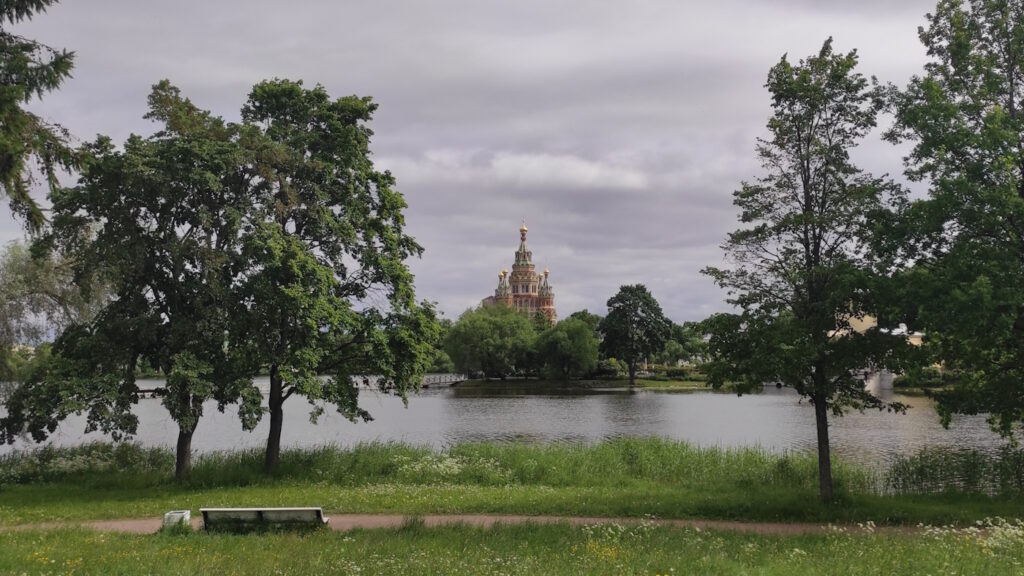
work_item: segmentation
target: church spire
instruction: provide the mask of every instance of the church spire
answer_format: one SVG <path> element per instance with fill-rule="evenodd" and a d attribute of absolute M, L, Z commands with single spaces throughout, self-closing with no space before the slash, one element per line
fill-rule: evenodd
<path fill-rule="evenodd" d="M 545 269 L 543 274 L 537 272 L 532 259 L 532 253 L 527 246 L 526 239 L 528 229 L 524 218 L 519 230 L 521 239 L 511 272 L 504 270 L 499 274 L 498 287 L 493 295 L 484 300 L 484 305 L 507 305 L 530 315 L 543 314 L 553 322 L 557 320 L 554 304 L 554 294 L 548 278 L 550 273 Z"/>

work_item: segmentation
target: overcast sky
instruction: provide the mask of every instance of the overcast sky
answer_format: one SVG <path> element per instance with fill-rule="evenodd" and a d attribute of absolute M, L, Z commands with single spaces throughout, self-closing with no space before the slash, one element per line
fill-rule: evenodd
<path fill-rule="evenodd" d="M 393 172 L 408 203 L 407 228 L 427 248 L 423 258 L 412 262 L 419 297 L 435 301 L 452 318 L 494 291 L 498 271 L 512 264 L 521 218 L 526 218 L 535 264 L 550 268 L 560 317 L 583 308 L 603 314 L 606 300 L 623 284 L 646 283 L 672 320 L 694 320 L 725 309 L 722 292 L 698 270 L 722 262 L 720 243 L 738 225 L 730 194 L 742 181 L 759 175 L 753 147 L 769 116 L 766 72 L 786 52 L 795 60 L 816 53 L 824 39 L 833 35 L 836 50 L 859 49 L 861 73 L 901 85 L 921 68 L 926 56 L 915 34 L 935 0 L 706 0 L 391 1 L 151 1 L 67 0 L 15 30 L 26 36 L 77 52 L 74 78 L 31 107 L 86 141 L 103 132 L 121 143 L 130 133 L 150 134 L 155 126 L 142 118 L 150 85 L 167 77 L 198 105 L 233 121 L 254 82 L 277 76 L 323 84 L 332 95 L 371 95 L 379 105 L 373 125 L 375 164 Z M 900 173 L 902 152 L 872 137 L 854 155 L 862 167 L 877 173 Z M 0 210 L 0 241 L 23 235 L 6 210 Z"/>

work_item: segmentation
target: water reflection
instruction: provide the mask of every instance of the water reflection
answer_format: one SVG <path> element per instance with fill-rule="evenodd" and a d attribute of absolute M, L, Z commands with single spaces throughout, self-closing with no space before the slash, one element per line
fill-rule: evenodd
<path fill-rule="evenodd" d="M 282 440 L 284 446 L 347 445 L 367 441 L 398 441 L 439 446 L 465 441 L 593 442 L 609 438 L 636 436 L 659 436 L 688 441 L 697 445 L 730 447 L 758 445 L 773 451 L 815 449 L 814 409 L 789 389 L 766 388 L 762 394 L 739 396 L 707 392 L 671 393 L 640 391 L 539 389 L 518 384 L 496 389 L 432 388 L 410 398 L 407 409 L 398 398 L 367 390 L 361 391 L 361 402 L 376 419 L 368 423 L 352 423 L 330 409 L 313 425 L 309 420 L 310 405 L 298 396 L 285 403 L 286 420 Z M 948 431 L 940 426 L 932 404 L 927 398 L 899 396 L 891 397 L 911 406 L 905 416 L 880 412 L 853 413 L 832 420 L 831 435 L 834 452 L 852 460 L 870 464 L 885 463 L 895 455 L 913 453 L 928 445 L 994 451 L 1005 442 L 989 431 L 983 416 L 958 417 Z M 243 431 L 233 407 L 221 413 L 209 402 L 193 442 L 195 450 L 204 451 L 262 447 L 269 423 L 264 421 L 252 432 Z M 147 445 L 174 446 L 177 428 L 157 399 L 142 399 L 135 409 L 141 421 L 137 441 Z M 72 418 L 60 427 L 50 443 L 69 445 L 103 438 L 97 434 L 83 435 L 84 418 Z M 16 444 L 14 448 L 31 447 L 29 442 Z"/>

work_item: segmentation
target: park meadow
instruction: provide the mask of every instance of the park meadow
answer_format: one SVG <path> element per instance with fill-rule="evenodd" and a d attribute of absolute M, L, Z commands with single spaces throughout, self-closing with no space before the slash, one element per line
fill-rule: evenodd
<path fill-rule="evenodd" d="M 0 251 L 0 574 L 1024 574 L 1024 569 L 1024 218 L 1024 1 L 939 0 L 915 31 L 924 62 L 900 85 L 879 78 L 856 49 L 823 29 L 810 52 L 766 44 L 771 66 L 744 61 L 742 76 L 761 83 L 757 123 L 736 111 L 749 162 L 663 158 L 682 146 L 643 96 L 647 59 L 569 49 L 603 8 L 581 5 L 573 33 L 555 34 L 508 6 L 459 8 L 468 21 L 444 38 L 443 58 L 415 38 L 442 9 L 406 6 L 369 25 L 354 20 L 354 6 L 297 8 L 311 28 L 335 21 L 331 42 L 368 42 L 309 78 L 309 69 L 261 74 L 284 55 L 242 39 L 242 32 L 272 21 L 272 8 L 239 5 L 217 34 L 187 43 L 190 27 L 167 22 L 184 45 L 207 46 L 200 57 L 152 51 L 161 37 L 146 18 L 126 17 L 118 35 L 119 63 L 161 71 L 143 92 L 113 71 L 104 79 L 145 105 L 142 118 L 120 118 L 79 79 L 97 78 L 96 52 L 55 46 L 45 27 L 70 7 L 53 0 L 0 1 L 0 195 L 15 238 Z M 559 227 L 533 226 L 562 267 L 540 271 L 523 218 L 511 271 L 501 269 L 493 295 L 466 296 L 477 286 L 465 275 L 498 266 L 482 237 L 515 208 Z M 730 164 L 731 223 L 706 244 L 717 164 Z M 468 114 L 483 106 L 518 151 L 488 149 L 476 125 L 443 110 L 454 102 Z M 198 68 L 241 55 L 265 61 L 178 83 L 161 72 L 178 60 Z M 521 59 L 498 66 L 503 82 L 483 87 L 493 70 L 478 66 L 516 31 L 531 31 Z M 516 82 L 542 76 L 547 100 L 565 90 L 565 107 L 513 119 L 510 112 L 535 97 Z M 414 135 L 418 91 L 439 78 L 459 84 L 431 105 L 432 128 Z M 613 132 L 627 147 L 606 153 L 607 166 L 575 156 L 590 137 L 595 149 Z M 309 62 L 336 50 L 320 33 L 287 44 Z M 541 137 L 543 124 L 587 116 L 587 130 L 563 138 Z M 401 96 L 351 94 L 400 69 Z M 105 131 L 86 138 L 53 111 L 73 110 Z M 625 57 L 630 81 L 612 90 L 598 75 Z M 612 109 L 651 114 L 632 129 L 614 127 Z M 644 8 L 622 5 L 615 20 L 642 16 L 652 39 L 658 24 Z M 698 193 L 679 191 L 654 167 L 668 165 Z M 683 107 L 707 79 L 673 86 Z M 901 46 L 893 28 L 880 21 L 874 37 Z M 363 70 L 337 86 L 337 61 Z M 488 37 L 479 19 L 502 21 L 503 34 Z M 422 59 L 396 67 L 384 48 Z M 621 95 L 601 106 L 584 105 L 606 89 Z M 859 419 L 861 430 L 837 424 L 869 413 L 893 420 Z M 343 436 L 351 426 L 373 427 L 377 436 Z M 95 18 L 120 22 L 111 7 L 95 6 Z M 776 14 L 793 19 L 803 8 L 779 5 Z M 456 135 L 464 149 L 432 143 Z M 624 46 L 650 40 L 636 28 Z M 627 211 L 615 195 L 636 193 Z M 689 289 L 703 281 L 715 298 Z"/>

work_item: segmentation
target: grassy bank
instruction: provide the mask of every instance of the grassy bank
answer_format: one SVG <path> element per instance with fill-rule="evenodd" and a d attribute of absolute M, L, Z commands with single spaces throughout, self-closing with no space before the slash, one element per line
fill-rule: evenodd
<path fill-rule="evenodd" d="M 808 536 L 755 536 L 643 525 L 575 527 L 560 525 L 500 526 L 488 529 L 453 526 L 428 529 L 413 522 L 401 529 L 363 530 L 341 533 L 237 535 L 209 534 L 138 536 L 96 533 L 80 530 L 8 533 L 0 550 L 0 573 L 147 574 L 441 574 L 566 575 L 589 574 L 760 574 L 772 575 L 831 574 L 1019 574 L 1024 560 L 1024 530 L 1018 525 L 999 525 L 984 531 L 936 530 L 924 535 L 880 535 L 860 530 Z"/>
<path fill-rule="evenodd" d="M 909 523 L 969 523 L 989 516 L 1024 517 L 1024 503 L 1016 451 L 985 468 L 985 481 L 1002 474 L 996 484 L 961 485 L 942 475 L 957 470 L 949 456 L 904 461 L 897 478 L 837 462 L 835 468 L 838 502 L 827 506 L 818 502 L 815 458 L 804 454 L 779 455 L 756 449 L 697 448 L 684 443 L 657 439 L 623 439 L 592 445 L 462 444 L 440 451 L 400 444 L 367 444 L 348 449 L 285 450 L 279 471 L 271 477 L 260 472 L 262 457 L 258 451 L 199 455 L 191 478 L 183 483 L 173 480 L 173 456 L 169 450 L 99 444 L 70 449 L 47 449 L 0 458 L 0 524 L 160 515 L 167 510 L 213 506 L 282 506 L 319 505 L 332 512 L 464 513 L 470 512 L 720 519 L 782 521 Z M 967 458 L 961 468 L 975 470 L 979 462 Z M 1002 492 L 999 496 L 963 492 L 964 488 L 980 492 Z"/>

